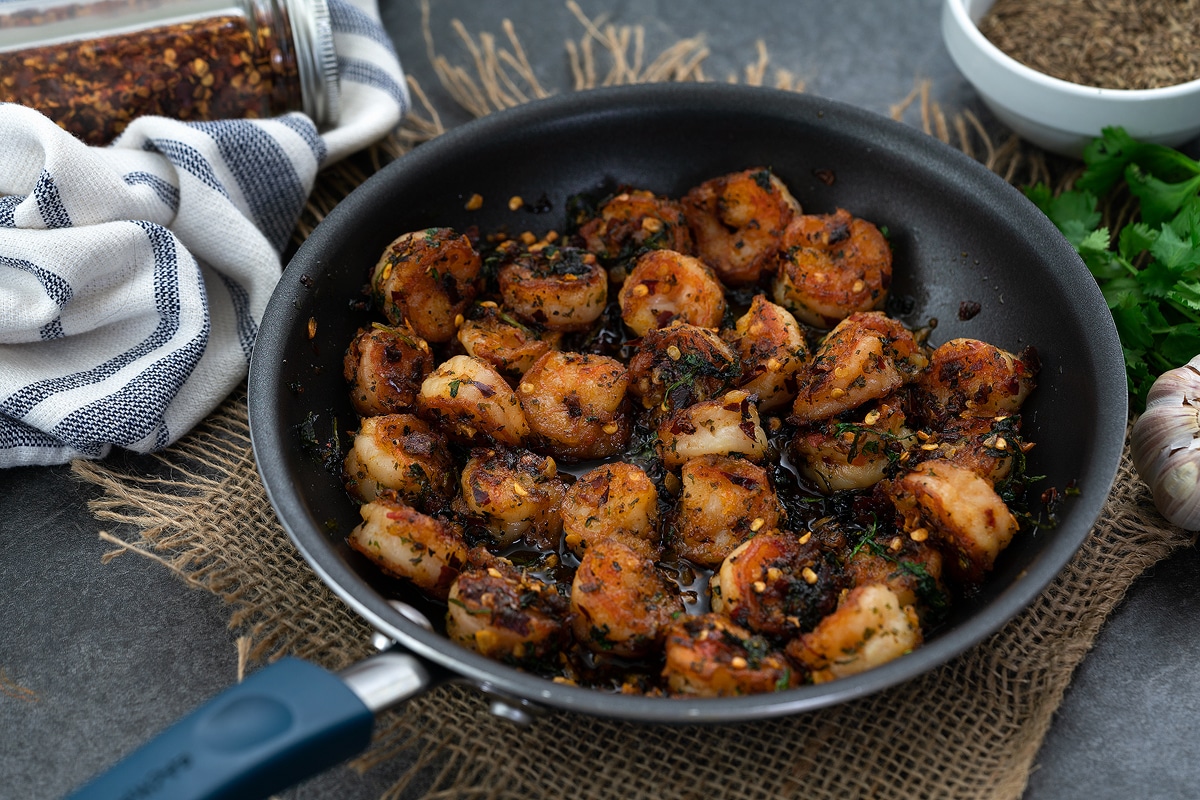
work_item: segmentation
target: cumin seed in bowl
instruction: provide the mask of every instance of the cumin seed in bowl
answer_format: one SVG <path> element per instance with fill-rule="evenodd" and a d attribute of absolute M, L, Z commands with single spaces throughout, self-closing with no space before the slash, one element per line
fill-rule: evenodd
<path fill-rule="evenodd" d="M 943 0 L 942 34 L 950 56 L 996 118 L 1029 142 L 1051 151 L 1076 158 L 1106 127 L 1121 127 L 1138 140 L 1179 147 L 1200 136 L 1200 0 Z"/>
<path fill-rule="evenodd" d="M 980 31 L 1003 52 L 1033 69 L 1062 80 L 1091 87 L 1128 90 L 1157 89 L 1200 79 L 1200 0 L 997 0 L 979 24 Z"/>

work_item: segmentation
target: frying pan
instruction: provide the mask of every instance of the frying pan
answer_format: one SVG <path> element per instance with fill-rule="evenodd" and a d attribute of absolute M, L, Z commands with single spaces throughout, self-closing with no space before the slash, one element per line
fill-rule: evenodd
<path fill-rule="evenodd" d="M 346 758 L 368 741 L 372 712 L 447 679 L 466 681 L 491 694 L 494 710 L 517 719 L 540 707 L 655 723 L 726 723 L 804 712 L 880 691 L 940 665 L 998 629 L 1037 597 L 1087 537 L 1114 479 L 1124 438 L 1127 403 L 1121 348 L 1105 302 L 1081 260 L 1049 221 L 1014 188 L 964 154 L 897 122 L 829 100 L 767 89 L 719 85 L 648 85 L 573 93 L 498 113 L 451 131 L 389 165 L 358 188 L 321 223 L 289 264 L 267 308 L 252 358 L 249 383 L 250 432 L 260 473 L 282 524 L 319 577 L 395 646 L 336 677 L 290 658 L 267 668 L 167 731 L 168 745 L 153 743 L 94 784 L 101 796 L 121 796 L 112 787 L 136 787 L 139 797 L 255 796 L 267 793 Z M 328 458 L 312 443 L 330 441 L 357 427 L 340 370 L 341 356 L 358 327 L 372 318 L 354 302 L 384 247 L 400 233 L 435 226 L 533 232 L 561 229 L 569 196 L 625 184 L 676 197 L 705 179 L 757 165 L 771 166 L 810 214 L 843 207 L 886 228 L 895 254 L 894 304 L 902 321 L 915 328 L 936 318 L 933 345 L 961 335 L 983 339 L 1014 352 L 1033 344 L 1043 362 L 1039 386 L 1025 407 L 1025 433 L 1039 445 L 1029 454 L 1029 474 L 1046 475 L 1039 487 L 1078 485 L 1053 530 L 1024 530 L 1002 555 L 986 585 L 914 653 L 857 676 L 770 694 L 718 699 L 647 698 L 561 685 L 486 659 L 453 643 L 440 632 L 442 614 L 400 582 L 383 575 L 344 542 L 359 518 Z M 482 209 L 466 210 L 466 200 L 476 193 L 484 198 Z M 524 209 L 510 210 L 508 200 L 516 194 L 527 200 Z M 979 303 L 979 313 L 958 315 L 963 302 Z"/>

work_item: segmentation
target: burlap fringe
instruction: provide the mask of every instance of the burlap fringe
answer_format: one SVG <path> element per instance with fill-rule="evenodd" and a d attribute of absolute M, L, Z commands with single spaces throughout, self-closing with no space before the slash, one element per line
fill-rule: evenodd
<path fill-rule="evenodd" d="M 906 685 L 852 703 L 787 719 L 718 728 L 670 728 L 631 725 L 552 712 L 525 729 L 491 717 L 480 694 L 452 684 L 418 698 L 381 721 L 374 747 L 355 764 L 365 770 L 404 754 L 412 764 L 384 797 L 394 800 L 424 784 L 427 798 L 523 798 L 546 795 L 547 787 L 573 797 L 898 797 L 1014 798 L 1020 795 L 1039 746 L 1076 666 L 1135 577 L 1192 539 L 1185 532 L 1164 525 L 1125 455 L 1117 483 L 1091 539 L 1034 605 L 979 647 Z M 243 394 L 237 394 L 179 444 L 155 458 L 158 470 L 123 470 L 106 463 L 75 462 L 75 473 L 106 491 L 91 509 L 103 521 L 133 526 L 133 541 L 103 533 L 116 547 L 107 558 L 131 551 L 158 561 L 190 584 L 218 594 L 232 608 L 239 673 L 288 652 L 337 669 L 368 654 L 370 630 L 308 569 L 280 528 L 254 470 Z M 700 36 L 679 41 L 650 60 L 643 28 L 588 18 L 573 0 L 566 4 L 584 30 L 579 40 L 565 43 L 575 89 L 665 80 L 708 80 L 702 67 L 709 50 Z M 457 20 L 450 25 L 471 58 L 470 66 L 455 65 L 436 51 L 426 3 L 422 5 L 428 55 L 441 82 L 462 107 L 478 116 L 545 96 L 512 24 L 504 22 L 501 35 L 472 34 Z M 1014 184 L 1052 180 L 1045 157 L 1012 138 L 996 145 L 971 111 L 948 114 L 932 99 L 929 81 L 917 80 L 911 94 L 891 109 L 891 115 L 965 151 Z M 329 210 L 374 170 L 445 130 L 440 115 L 417 82 L 409 80 L 417 107 L 393 137 L 322 174 L 293 240 L 301 242 Z M 766 46 L 759 42 L 755 59 L 734 79 L 763 86 L 770 66 Z M 772 85 L 802 92 L 805 83 L 786 70 L 776 69 Z"/>
<path fill-rule="evenodd" d="M 9 699 L 18 700 L 29 703 L 35 703 L 40 702 L 40 696 L 33 690 L 17 683 L 9 677 L 6 670 L 0 667 L 0 694 Z"/>

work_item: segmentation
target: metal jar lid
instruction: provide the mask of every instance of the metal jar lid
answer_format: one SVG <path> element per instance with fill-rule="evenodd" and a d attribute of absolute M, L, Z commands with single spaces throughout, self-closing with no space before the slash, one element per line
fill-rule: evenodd
<path fill-rule="evenodd" d="M 326 0 L 282 0 L 290 23 L 296 52 L 304 112 L 323 130 L 337 125 L 340 115 L 340 82 L 330 14 Z"/>

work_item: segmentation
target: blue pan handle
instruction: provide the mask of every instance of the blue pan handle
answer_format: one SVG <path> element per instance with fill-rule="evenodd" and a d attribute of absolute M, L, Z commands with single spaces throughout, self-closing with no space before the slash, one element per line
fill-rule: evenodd
<path fill-rule="evenodd" d="M 69 800 L 219 800 L 260 799 L 335 765 L 365 749 L 370 742 L 375 714 L 431 687 L 436 680 L 426 663 L 409 654 L 390 649 L 337 674 L 294 658 L 284 658 L 217 696 L 70 796 Z"/>

